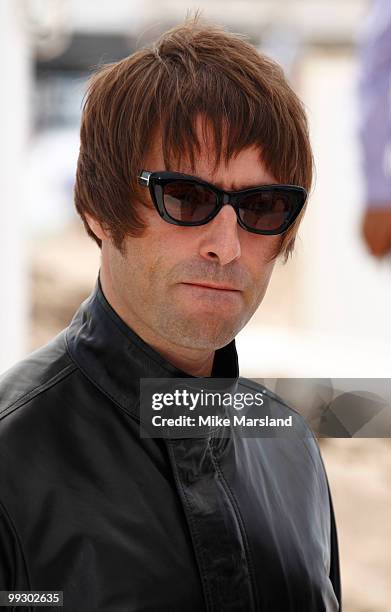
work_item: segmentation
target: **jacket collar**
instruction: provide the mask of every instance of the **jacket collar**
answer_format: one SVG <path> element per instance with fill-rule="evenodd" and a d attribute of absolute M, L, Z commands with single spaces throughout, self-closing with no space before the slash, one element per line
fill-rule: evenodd
<path fill-rule="evenodd" d="M 134 399 L 139 397 L 139 379 L 144 378 L 193 377 L 177 368 L 146 343 L 123 321 L 110 305 L 103 293 L 99 276 L 91 294 L 79 307 L 66 331 L 66 340 L 68 352 L 85 376 L 114 401 L 129 411 L 135 403 Z M 225 378 L 237 378 L 239 374 L 238 359 L 234 339 L 228 345 L 216 351 L 213 366 L 212 377 Z"/>

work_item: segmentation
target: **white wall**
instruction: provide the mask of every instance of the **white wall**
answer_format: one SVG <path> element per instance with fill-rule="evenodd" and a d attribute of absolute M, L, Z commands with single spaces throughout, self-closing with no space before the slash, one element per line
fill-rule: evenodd
<path fill-rule="evenodd" d="M 25 150 L 29 129 L 29 102 L 30 66 L 27 41 L 24 36 L 20 18 L 20 3 L 14 0 L 0 0 L 0 55 L 2 59 L 1 74 L 0 111 L 0 291 L 0 372 L 8 367 L 26 352 L 28 300 L 26 282 L 24 241 L 23 237 L 24 203 L 24 168 Z"/>

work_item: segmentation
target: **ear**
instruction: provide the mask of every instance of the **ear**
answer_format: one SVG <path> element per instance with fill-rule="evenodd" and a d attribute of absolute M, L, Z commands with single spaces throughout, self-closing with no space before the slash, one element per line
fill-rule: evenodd
<path fill-rule="evenodd" d="M 108 234 L 107 233 L 103 228 L 100 222 L 96 219 L 87 213 L 85 213 L 85 217 L 89 226 L 92 231 L 99 239 L 103 240 L 108 238 Z"/>

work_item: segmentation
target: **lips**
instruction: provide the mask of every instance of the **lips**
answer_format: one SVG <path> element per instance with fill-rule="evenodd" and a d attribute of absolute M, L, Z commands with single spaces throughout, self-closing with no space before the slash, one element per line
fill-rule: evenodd
<path fill-rule="evenodd" d="M 241 290 L 228 285 L 222 285 L 210 283 L 196 282 L 198 283 L 184 283 L 182 284 L 199 287 L 224 291 L 235 291 L 237 292 Z"/>

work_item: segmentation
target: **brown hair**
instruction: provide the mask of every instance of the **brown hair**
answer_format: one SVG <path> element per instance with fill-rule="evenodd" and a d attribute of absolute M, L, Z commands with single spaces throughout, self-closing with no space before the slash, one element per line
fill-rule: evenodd
<path fill-rule="evenodd" d="M 89 235 L 101 246 L 101 241 L 90 229 L 85 217 L 85 212 L 97 219 L 108 232 L 119 250 L 126 235 L 139 235 L 145 227 L 134 202 L 141 201 L 137 178 L 154 137 L 160 130 L 165 165 L 168 170 L 180 156 L 187 155 L 192 167 L 201 147 L 194 128 L 198 114 L 206 118 L 214 136 L 216 166 L 252 144 L 259 148 L 264 164 L 280 183 L 300 185 L 309 191 L 312 183 L 313 161 L 305 112 L 302 103 L 288 84 L 281 68 L 238 35 L 227 32 L 218 26 L 201 24 L 197 16 L 163 34 L 152 47 L 139 50 L 119 62 L 105 65 L 94 74 L 90 82 L 83 109 L 81 128 L 81 141 L 75 188 L 75 204 Z M 281 248 L 286 260 L 293 249 L 297 228 L 305 210 L 282 239 Z"/>

